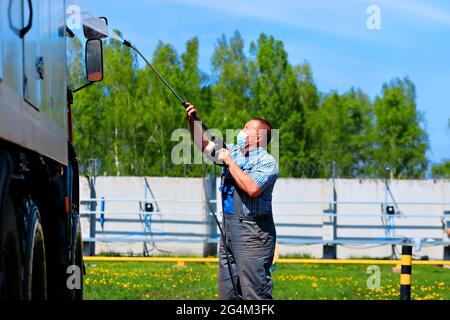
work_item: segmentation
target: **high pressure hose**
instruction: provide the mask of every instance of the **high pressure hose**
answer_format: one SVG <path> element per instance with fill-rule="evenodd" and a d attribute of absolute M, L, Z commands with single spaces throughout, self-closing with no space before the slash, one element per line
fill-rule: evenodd
<path fill-rule="evenodd" d="M 207 204 L 210 211 L 219 229 L 225 250 L 228 269 L 234 292 L 237 300 L 242 300 L 242 296 L 238 292 L 236 283 L 234 277 L 233 271 L 231 265 L 230 254 L 234 258 L 232 254 L 227 245 L 226 238 L 226 233 L 222 227 L 215 211 L 211 204 L 206 188 L 205 184 L 207 169 L 207 164 L 205 161 L 203 172 L 204 170 L 203 179 L 203 188 Z M 181 98 L 178 94 L 170 85 L 159 73 L 146 58 L 140 51 L 139 49 L 134 46 L 127 40 L 123 40 L 123 44 L 128 47 L 136 51 L 139 55 L 157 76 L 175 96 L 183 106 L 186 109 L 188 105 L 185 100 Z M 199 117 L 195 112 L 193 116 L 196 121 L 200 121 L 203 131 L 208 131 L 209 129 Z M 222 148 L 226 148 L 225 143 L 221 140 L 212 136 L 211 139 L 217 145 L 221 146 Z M 215 165 L 221 165 L 215 162 L 214 162 Z"/>
<path fill-rule="evenodd" d="M 125 40 L 123 40 L 123 44 L 128 47 L 131 48 L 136 51 L 139 55 L 151 69 L 157 76 L 166 86 L 175 96 L 179 101 L 185 108 L 188 106 L 185 100 L 180 97 L 179 95 L 170 85 L 160 74 L 146 58 L 140 51 L 139 49 L 132 45 L 129 41 Z M 209 130 L 209 129 L 201 120 L 196 113 L 193 116 L 196 121 L 200 121 L 203 129 L 205 131 Z M 226 149 L 226 146 L 222 141 L 222 147 Z"/>
<path fill-rule="evenodd" d="M 234 258 L 232 253 L 227 246 L 226 233 L 223 229 L 225 227 L 225 218 L 223 221 L 223 228 L 220 224 L 215 211 L 211 204 L 211 201 L 206 188 L 206 177 L 208 165 L 205 161 L 203 172 L 203 176 L 202 180 L 203 188 L 205 196 L 205 200 L 212 215 L 219 229 L 221 236 L 226 255 L 227 264 L 228 270 L 232 284 L 234 293 L 237 300 L 243 300 L 243 298 L 238 292 L 234 277 L 230 259 L 230 254 Z M 219 247 L 219 255 L 220 253 L 220 245 Z"/>

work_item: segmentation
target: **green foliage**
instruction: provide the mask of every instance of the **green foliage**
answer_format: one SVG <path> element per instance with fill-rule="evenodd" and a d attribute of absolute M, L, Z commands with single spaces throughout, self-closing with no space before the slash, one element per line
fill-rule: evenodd
<path fill-rule="evenodd" d="M 339 168 L 337 174 L 341 176 L 358 175 L 363 175 L 367 173 L 366 170 L 372 165 L 371 160 L 371 156 L 373 144 L 373 110 L 368 96 L 364 94 L 361 89 L 353 89 L 341 95 L 336 92 L 332 92 L 323 96 L 320 108 L 313 112 L 311 121 L 315 121 L 310 126 L 315 143 L 311 147 L 319 158 L 315 160 L 322 165 L 318 167 L 320 176 L 330 176 L 332 168 L 328 165 L 334 161 L 336 162 L 336 168 Z"/>
<path fill-rule="evenodd" d="M 433 178 L 450 178 L 450 161 L 448 160 L 447 160 L 440 164 L 433 165 L 432 170 L 432 174 Z"/>
<path fill-rule="evenodd" d="M 279 147 L 280 153 L 280 174 L 284 176 L 300 176 L 305 162 L 304 145 L 304 122 L 302 106 L 298 94 L 299 88 L 299 84 L 294 70 L 288 61 L 288 55 L 283 46 L 282 42 L 264 34 L 261 34 L 256 44 L 252 43 L 250 47 L 254 58 L 250 62 L 250 66 L 252 73 L 252 91 L 254 116 L 269 120 L 274 128 L 280 129 L 280 143 Z"/>
<path fill-rule="evenodd" d="M 181 56 L 171 45 L 159 42 L 153 53 L 152 62 L 157 69 L 181 95 L 196 106 L 202 119 L 212 128 L 218 128 L 224 136 L 227 129 L 240 129 L 252 116 L 267 119 L 279 133 L 279 159 L 280 175 L 286 177 L 331 177 L 334 162 L 337 176 L 364 176 L 379 177 L 387 164 L 394 166 L 396 178 L 422 178 L 429 164 L 425 155 L 428 145 L 428 138 L 423 126 L 422 116 L 417 112 L 414 84 L 408 79 L 395 79 L 383 86 L 381 93 L 373 102 L 361 89 L 353 88 L 341 94 L 337 92 L 321 93 L 314 82 L 312 68 L 308 62 L 294 66 L 289 63 L 288 55 L 281 41 L 262 33 L 256 42 L 251 42 L 246 55 L 244 40 L 237 31 L 229 38 L 223 34 L 218 40 L 211 60 L 212 72 L 209 76 L 198 68 L 199 42 L 196 37 L 188 41 Z M 192 163 L 194 147 L 188 136 L 173 136 L 174 130 L 188 127 L 184 112 L 172 94 L 148 68 L 139 68 L 137 54 L 113 39 L 104 43 L 105 76 L 103 81 L 76 93 L 74 99 L 74 125 L 75 145 L 78 151 L 82 173 L 90 174 L 92 159 L 98 159 L 98 175 L 199 176 L 202 172 L 199 164 L 178 164 L 170 160 L 174 147 L 184 140 L 184 147 L 191 151 L 191 155 L 186 155 Z M 82 45 L 74 39 L 70 45 L 68 80 L 72 88 L 82 85 L 84 80 L 83 51 Z M 434 167 L 432 172 L 440 175 L 440 167 Z"/>
<path fill-rule="evenodd" d="M 415 102 L 416 98 L 415 87 L 413 83 L 408 78 L 404 79 L 394 79 L 389 83 L 383 85 L 381 97 L 377 97 L 375 101 L 376 129 L 376 145 L 374 157 L 378 168 L 390 164 L 394 169 L 394 175 L 399 178 L 422 178 L 427 168 L 428 164 L 425 154 L 428 147 L 428 141 L 426 132 L 421 127 L 423 121 L 422 116 L 418 113 Z"/>

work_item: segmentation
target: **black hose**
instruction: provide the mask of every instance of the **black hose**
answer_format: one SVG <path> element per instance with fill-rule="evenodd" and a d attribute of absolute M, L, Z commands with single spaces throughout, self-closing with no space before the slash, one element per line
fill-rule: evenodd
<path fill-rule="evenodd" d="M 234 258 L 232 253 L 229 249 L 227 245 L 226 238 L 226 233 L 220 224 L 215 211 L 211 204 L 209 196 L 206 189 L 206 177 L 208 165 L 205 161 L 204 165 L 203 176 L 202 178 L 203 182 L 203 188 L 205 196 L 205 200 L 212 215 L 219 229 L 225 250 L 229 275 L 232 282 L 233 288 L 234 293 L 237 300 L 243 300 L 242 296 L 238 294 L 237 286 L 235 282 L 230 260 L 230 254 Z M 223 227 L 225 228 L 225 219 L 223 219 L 224 225 Z M 220 247 L 219 250 L 220 252 Z"/>
<path fill-rule="evenodd" d="M 203 187 L 207 203 L 209 208 L 220 231 L 222 240 L 225 248 L 228 268 L 229 274 L 232 282 L 235 295 L 238 300 L 241 300 L 242 298 L 238 293 L 237 287 L 235 283 L 230 261 L 230 254 L 232 255 L 231 250 L 230 252 L 226 243 L 226 234 L 221 226 L 214 209 L 212 208 L 209 197 L 208 197 L 205 184 L 206 173 L 207 167 L 207 163 L 204 164 Z M 188 104 L 177 93 L 169 84 L 159 73 L 138 49 L 132 45 L 129 41 L 125 40 L 122 43 L 126 46 L 135 50 L 151 69 L 166 86 L 176 97 L 182 105 L 186 108 Z M 197 114 L 194 114 L 194 119 L 201 122 L 202 128 L 204 131 L 208 131 L 209 129 L 203 121 L 199 118 Z M 226 147 L 225 143 L 219 139 L 212 137 L 212 139 L 216 144 L 220 144 L 223 148 L 227 148 Z M 214 162 L 215 165 L 222 165 Z"/>
<path fill-rule="evenodd" d="M 140 51 L 140 50 L 133 45 L 128 41 L 124 39 L 123 44 L 126 46 L 136 51 L 139 55 L 151 69 L 157 76 L 166 86 L 175 96 L 182 105 L 186 108 L 188 105 L 186 101 L 180 97 L 180 96 L 170 85 L 153 66 Z M 201 122 L 201 125 L 204 132 L 208 131 L 209 129 L 204 122 L 200 119 L 196 113 L 194 113 L 193 116 L 195 120 Z M 222 148 L 226 148 L 226 146 L 224 142 L 219 139 L 215 137 L 214 136 L 211 140 L 215 141 L 216 144 L 221 144 Z"/>
<path fill-rule="evenodd" d="M 152 70 L 158 77 L 166 86 L 176 97 L 184 107 L 186 103 L 177 93 L 170 85 L 159 73 L 145 57 L 140 51 L 129 42 L 125 40 L 124 40 L 123 44 L 135 50 L 141 57 Z"/>

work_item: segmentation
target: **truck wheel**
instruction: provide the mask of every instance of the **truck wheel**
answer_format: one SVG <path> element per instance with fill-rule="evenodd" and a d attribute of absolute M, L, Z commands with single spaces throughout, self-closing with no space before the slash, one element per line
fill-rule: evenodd
<path fill-rule="evenodd" d="M 20 239 L 20 235 L 18 226 L 17 213 L 12 199 L 10 193 L 10 182 L 12 170 L 12 162 L 8 153 L 0 150 L 0 300 L 9 299 L 22 299 L 23 295 L 22 290 L 22 284 L 20 271 L 22 266 Z"/>
<path fill-rule="evenodd" d="M 38 209 L 34 202 L 30 199 L 26 201 L 27 215 L 29 220 L 28 223 L 28 229 L 26 251 L 25 276 L 24 280 L 25 286 L 25 298 L 29 300 L 43 300 L 47 299 L 46 265 L 45 254 L 44 235 L 41 223 Z"/>

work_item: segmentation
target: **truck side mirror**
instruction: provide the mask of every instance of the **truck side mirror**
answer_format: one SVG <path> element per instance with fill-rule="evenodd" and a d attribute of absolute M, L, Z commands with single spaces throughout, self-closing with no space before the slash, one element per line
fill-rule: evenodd
<path fill-rule="evenodd" d="M 103 17 L 95 18 L 97 17 L 92 17 L 84 19 L 83 24 L 83 31 L 85 38 L 89 40 L 92 39 L 100 39 L 107 38 L 108 36 L 108 22 L 107 18 Z"/>
<path fill-rule="evenodd" d="M 103 54 L 102 41 L 98 39 L 91 39 L 86 42 L 85 60 L 86 66 L 86 73 L 88 81 L 93 82 L 98 82 L 103 80 Z"/>

